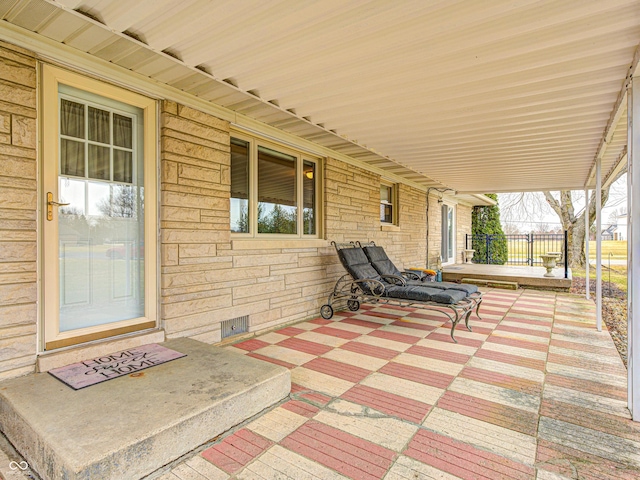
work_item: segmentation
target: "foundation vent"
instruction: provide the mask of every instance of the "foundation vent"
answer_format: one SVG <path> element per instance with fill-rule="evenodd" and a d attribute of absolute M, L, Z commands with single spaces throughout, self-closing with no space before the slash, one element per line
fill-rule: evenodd
<path fill-rule="evenodd" d="M 248 331 L 249 318 L 248 315 L 243 316 L 227 320 L 222 322 L 221 327 L 221 337 L 222 339 L 230 337 L 239 334 L 244 333 Z"/>

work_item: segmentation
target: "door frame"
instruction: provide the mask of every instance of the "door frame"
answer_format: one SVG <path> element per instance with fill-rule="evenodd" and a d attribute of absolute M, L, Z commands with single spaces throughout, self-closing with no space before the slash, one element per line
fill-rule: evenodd
<path fill-rule="evenodd" d="M 452 257 L 442 258 L 442 265 L 451 265 L 456 263 L 457 247 L 457 217 L 456 204 L 445 201 L 441 204 L 440 212 L 441 218 L 441 256 L 443 249 L 444 244 L 445 228 L 445 219 L 443 215 L 443 207 L 446 207 L 450 208 L 453 214 L 452 223 L 453 229 L 452 234 L 452 238 L 448 240 L 452 241 Z"/>
<path fill-rule="evenodd" d="M 42 161 L 40 165 L 40 221 L 42 226 L 39 237 L 41 278 L 40 341 L 41 351 L 47 351 L 142 330 L 152 329 L 158 326 L 157 288 L 158 284 L 157 189 L 157 121 L 158 109 L 156 100 L 108 83 L 51 65 L 41 63 L 40 126 L 40 153 Z M 52 192 L 54 200 L 58 201 L 59 147 L 59 126 L 58 95 L 59 83 L 138 107 L 143 111 L 144 210 L 145 258 L 145 295 L 144 316 L 122 321 L 64 332 L 59 332 L 59 278 L 57 209 L 53 208 L 53 221 L 47 221 L 47 192 Z"/>

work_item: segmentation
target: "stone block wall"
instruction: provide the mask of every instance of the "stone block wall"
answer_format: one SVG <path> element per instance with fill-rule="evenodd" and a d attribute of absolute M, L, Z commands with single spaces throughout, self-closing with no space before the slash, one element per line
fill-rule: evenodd
<path fill-rule="evenodd" d="M 32 372 L 35 366 L 37 346 L 37 204 L 36 95 L 36 63 L 33 54 L 25 50 L 0 42 L 0 380 Z"/>
<path fill-rule="evenodd" d="M 172 102 L 164 101 L 161 110 L 161 179 L 160 208 L 161 246 L 161 318 L 168 336 L 188 336 L 212 343 L 219 340 L 219 324 L 217 333 L 213 325 L 217 319 L 214 312 L 232 307 L 232 282 L 226 281 L 226 274 L 233 266 L 229 250 L 230 147 L 228 122 Z"/>
<path fill-rule="evenodd" d="M 257 331 L 317 315 L 335 281 L 344 271 L 329 241 L 372 240 L 384 247 L 399 268 L 426 265 L 425 193 L 404 184 L 396 184 L 398 225 L 381 225 L 379 220 L 380 176 L 367 170 L 330 158 L 324 162 L 323 217 L 323 238 L 314 240 L 243 239 L 231 236 L 229 225 L 230 179 L 230 127 L 228 122 L 173 102 L 165 101 L 161 103 L 160 130 L 160 238 L 160 320 L 168 338 L 188 336 L 208 343 L 221 341 L 221 322 L 248 315 L 250 331 Z M 37 168 L 37 101 L 35 56 L 29 52 L 0 42 L 0 219 L 0 380 L 33 372 L 37 355 L 38 309 L 37 258 L 38 245 L 37 220 L 38 185 Z M 430 248 L 439 250 L 439 211 L 434 207 L 430 211 Z"/>
<path fill-rule="evenodd" d="M 339 242 L 358 241 L 374 241 L 385 248 L 389 256 L 398 267 L 425 266 L 426 252 L 426 226 L 424 220 L 424 214 L 426 206 L 425 193 L 404 184 L 397 184 L 398 194 L 398 225 L 380 225 L 380 176 L 376 174 L 334 159 L 328 159 L 325 170 L 325 203 L 326 239 Z M 339 264 L 339 269 L 342 273 L 342 268 Z"/>

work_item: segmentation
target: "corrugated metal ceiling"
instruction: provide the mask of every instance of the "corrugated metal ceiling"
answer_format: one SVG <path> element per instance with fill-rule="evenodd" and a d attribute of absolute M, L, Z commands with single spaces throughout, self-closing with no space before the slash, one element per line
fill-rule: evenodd
<path fill-rule="evenodd" d="M 0 15 L 9 22 L 289 132 L 427 186 L 446 186 L 461 192 L 514 191 L 584 187 L 640 41 L 640 4 L 639 0 L 471 1 L 301 1 L 174 0 L 0 0 Z M 625 118 L 622 114 L 604 154 L 602 172 L 609 172 L 626 149 Z M 89 14 L 96 22 L 78 13 Z"/>

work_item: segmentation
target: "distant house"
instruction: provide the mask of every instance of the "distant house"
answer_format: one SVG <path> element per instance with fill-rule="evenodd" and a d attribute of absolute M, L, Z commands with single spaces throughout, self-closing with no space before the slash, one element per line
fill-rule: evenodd
<path fill-rule="evenodd" d="M 628 218 L 626 212 L 617 216 L 617 227 L 614 233 L 614 240 L 618 240 L 627 241 L 627 236 Z"/>
<path fill-rule="evenodd" d="M 628 214 L 624 213 L 616 216 L 616 224 L 611 224 L 605 229 L 601 231 L 602 240 L 606 240 L 627 241 L 627 215 Z"/>

